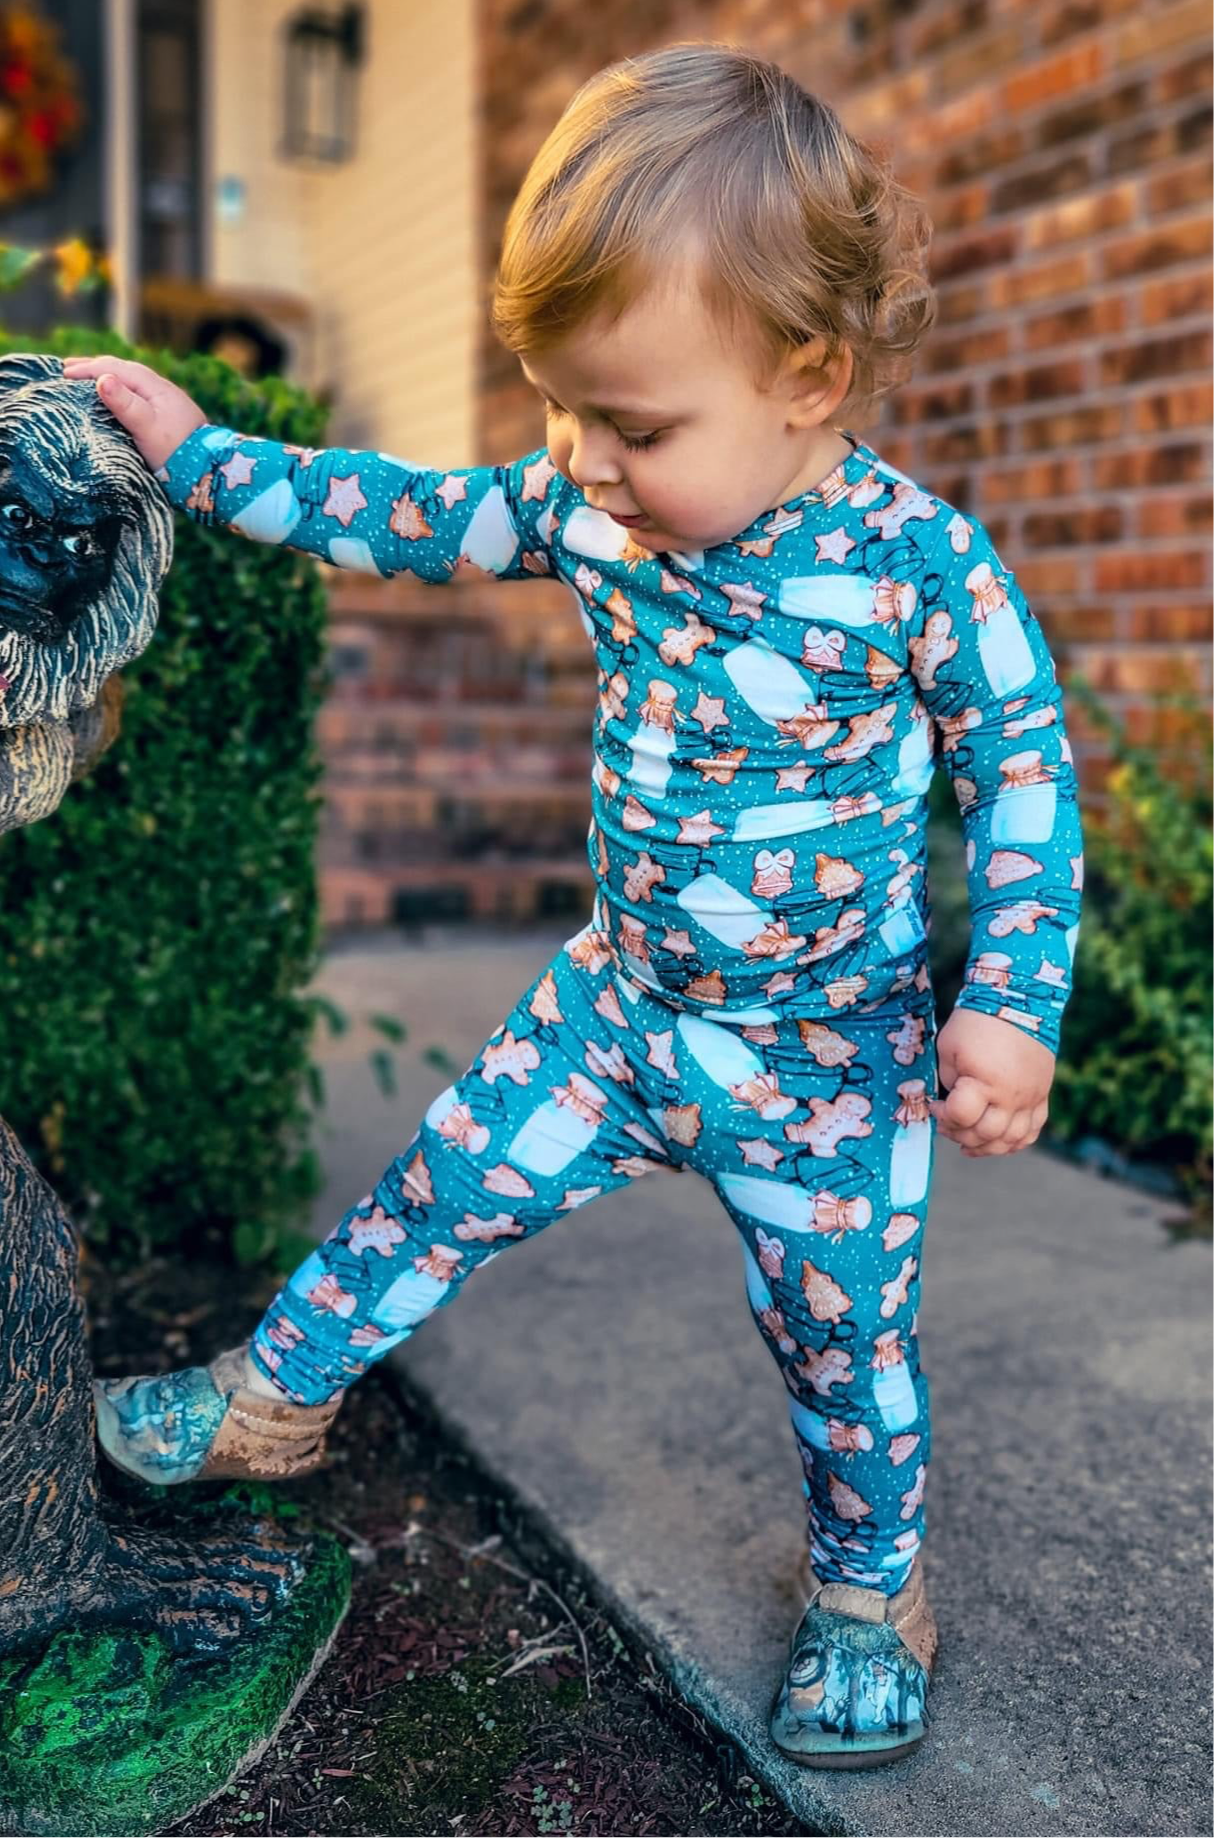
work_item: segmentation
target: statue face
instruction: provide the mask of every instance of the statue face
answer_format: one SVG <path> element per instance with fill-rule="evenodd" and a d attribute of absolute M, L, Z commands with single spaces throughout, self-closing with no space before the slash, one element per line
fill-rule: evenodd
<path fill-rule="evenodd" d="M 158 591 L 172 556 L 172 511 L 126 431 L 100 400 L 91 381 L 67 381 L 59 359 L 33 353 L 0 357 L 0 830 L 36 820 L 55 808 L 71 780 L 116 732 L 116 695 L 105 697 L 112 719 L 99 721 L 95 712 L 107 680 L 146 647 L 156 626 Z"/>

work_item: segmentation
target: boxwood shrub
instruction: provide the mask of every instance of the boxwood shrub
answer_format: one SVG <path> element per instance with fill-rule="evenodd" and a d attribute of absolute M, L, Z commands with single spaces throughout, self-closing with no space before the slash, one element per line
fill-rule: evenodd
<path fill-rule="evenodd" d="M 1208 1230 L 1210 1209 L 1214 1043 L 1210 931 L 1214 884 L 1210 718 L 1189 693 L 1157 693 L 1155 708 L 1179 707 L 1183 740 L 1168 747 L 1131 744 L 1124 722 L 1078 671 L 1067 679 L 1068 704 L 1082 705 L 1091 724 L 1104 734 L 1110 758 L 1106 811 L 1083 810 L 1085 877 L 1073 991 L 1065 1013 L 1044 1141 L 1104 1170 L 1176 1191 L 1194 1207 L 1194 1220 Z M 970 939 L 963 836 L 952 783 L 938 770 L 929 791 L 929 873 L 932 905 L 931 958 L 939 1021 L 946 1021 L 961 987 Z"/>
<path fill-rule="evenodd" d="M 49 819 L 0 837 L 0 1111 L 86 1233 L 115 1261 L 130 1261 L 158 1246 L 229 1248 L 247 1259 L 299 1219 L 319 1180 L 310 1138 L 318 1088 L 309 1053 L 317 1005 L 305 993 L 319 960 L 320 937 L 314 856 L 321 799 L 313 720 L 326 686 L 326 594 L 317 568 L 305 557 L 198 527 L 181 517 L 154 641 L 123 673 L 125 703 L 118 741 Z M 214 421 L 301 444 L 319 444 L 327 412 L 302 390 L 277 378 L 250 384 L 218 359 L 139 350 L 117 336 L 74 328 L 41 335 L 36 348 L 51 353 L 104 351 L 145 361 L 186 389 Z M 0 331 L 0 349 L 30 349 L 31 340 Z"/>
<path fill-rule="evenodd" d="M 1106 811 L 1085 815 L 1085 884 L 1074 993 L 1064 1017 L 1060 1059 L 1050 1105 L 1053 1135 L 1084 1150 L 1112 1143 L 1120 1159 L 1099 1158 L 1113 1172 L 1169 1170 L 1179 1191 L 1194 1207 L 1194 1219 L 1209 1230 L 1214 1090 L 1214 979 L 1210 943 L 1214 880 L 1210 717 L 1188 687 L 1153 697 L 1157 713 L 1170 706 L 1179 712 L 1182 739 L 1158 746 L 1131 743 L 1124 722 L 1077 672 L 1067 690 L 1106 737 L 1111 759 Z"/>

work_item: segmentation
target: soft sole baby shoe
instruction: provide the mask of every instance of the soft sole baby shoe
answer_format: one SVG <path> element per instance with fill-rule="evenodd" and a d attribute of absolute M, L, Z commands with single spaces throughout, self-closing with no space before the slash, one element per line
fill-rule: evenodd
<path fill-rule="evenodd" d="M 806 1582 L 807 1604 L 793 1635 L 789 1665 L 774 1702 L 769 1729 L 774 1744 L 791 1759 L 806 1766 L 853 1768 L 876 1766 L 908 1755 L 924 1740 L 930 1720 L 926 1698 L 937 1645 L 936 1621 L 925 1595 L 921 1567 L 917 1560 L 904 1586 L 893 1596 L 855 1585 L 823 1582 L 805 1559 L 799 1575 Z"/>
<path fill-rule="evenodd" d="M 324 1460 L 325 1434 L 341 1405 L 342 1393 L 322 1405 L 306 1406 L 262 1395 L 247 1385 L 247 1343 L 219 1354 L 208 1366 L 188 1368 L 167 1374 L 94 1381 L 98 1442 L 111 1464 L 145 1483 L 164 1485 L 215 1479 L 295 1480 L 313 1472 Z"/>

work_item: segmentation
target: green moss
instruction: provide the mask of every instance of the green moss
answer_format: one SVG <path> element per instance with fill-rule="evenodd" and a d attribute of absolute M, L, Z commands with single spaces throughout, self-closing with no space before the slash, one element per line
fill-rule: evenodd
<path fill-rule="evenodd" d="M 502 1664 L 499 1659 L 480 1657 L 463 1661 L 450 1672 L 409 1682 L 395 1693 L 377 1728 L 377 1756 L 364 1778 L 354 1787 L 361 1810 L 370 1815 L 408 1812 L 455 1815 L 485 1802 L 532 1750 L 535 1724 L 549 1719 L 555 1708 L 572 1715 L 586 1708 L 585 1692 L 581 1680 L 562 1678 L 552 1691 L 523 1676 L 492 1683 Z M 390 1818 L 384 1829 L 405 1829 Z"/>
<path fill-rule="evenodd" d="M 313 1558 L 288 1607 L 270 1628 L 219 1659 L 198 1663 L 175 1660 L 160 1635 L 112 1630 L 62 1633 L 41 1654 L 0 1661 L 0 1831 L 33 1835 L 149 1834 L 161 1830 L 222 1790 L 274 1733 L 345 1613 L 350 1587 L 350 1559 L 337 1541 L 317 1537 Z"/>

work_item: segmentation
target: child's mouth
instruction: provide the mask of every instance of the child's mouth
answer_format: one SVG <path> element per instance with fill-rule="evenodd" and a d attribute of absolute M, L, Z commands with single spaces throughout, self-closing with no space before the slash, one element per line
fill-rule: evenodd
<path fill-rule="evenodd" d="M 631 527 L 645 523 L 646 519 L 642 515 L 636 514 L 627 517 L 614 513 L 609 513 L 614 521 L 626 527 Z"/>

